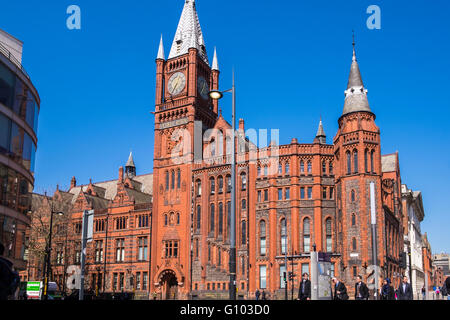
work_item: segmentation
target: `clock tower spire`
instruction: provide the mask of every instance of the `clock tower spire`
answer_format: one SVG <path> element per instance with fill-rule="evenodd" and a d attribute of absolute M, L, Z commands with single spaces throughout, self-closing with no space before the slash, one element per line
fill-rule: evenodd
<path fill-rule="evenodd" d="M 217 105 L 209 96 L 209 90 L 218 88 L 219 71 L 211 68 L 207 55 L 205 44 L 194 1 L 186 0 L 167 61 L 165 60 L 162 39 L 156 61 L 156 90 L 154 115 L 155 119 L 154 158 L 153 183 L 154 193 L 152 213 L 152 259 L 150 281 L 152 291 L 175 292 L 178 299 L 187 298 L 191 284 L 190 265 L 191 230 L 192 176 L 192 169 L 194 161 L 194 141 L 204 141 L 201 136 L 204 130 L 214 127 L 217 119 Z M 216 56 L 214 66 L 218 65 Z M 178 248 L 170 251 L 166 248 Z"/>

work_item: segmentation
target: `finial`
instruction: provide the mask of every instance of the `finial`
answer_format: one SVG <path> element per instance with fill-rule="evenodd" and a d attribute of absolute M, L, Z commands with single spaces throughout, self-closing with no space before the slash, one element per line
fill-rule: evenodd
<path fill-rule="evenodd" d="M 356 61 L 356 54 L 355 45 L 356 47 L 355 38 L 355 33 L 353 29 L 352 32 L 352 41 L 353 51 L 353 55 L 352 60 L 355 61 Z"/>
<path fill-rule="evenodd" d="M 217 54 L 216 47 L 214 47 L 214 53 L 212 67 L 212 68 L 210 69 L 219 71 L 219 68 Z"/>
<path fill-rule="evenodd" d="M 163 41 L 163 37 L 161 33 L 161 35 L 160 41 L 157 57 L 157 59 L 160 59 L 165 60 L 164 48 Z"/>

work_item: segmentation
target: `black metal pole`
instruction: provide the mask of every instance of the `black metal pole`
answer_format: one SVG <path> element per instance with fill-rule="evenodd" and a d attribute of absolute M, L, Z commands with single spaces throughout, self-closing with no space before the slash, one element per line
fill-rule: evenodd
<path fill-rule="evenodd" d="M 49 239 L 48 243 L 47 252 L 46 273 L 44 283 L 44 289 L 43 296 L 44 300 L 48 300 L 48 285 L 51 269 L 51 253 L 52 247 L 51 249 L 52 235 L 53 215 L 53 207 L 52 205 L 50 217 Z"/>
<path fill-rule="evenodd" d="M 291 252 L 291 261 L 292 259 L 291 264 L 292 275 L 291 284 L 291 295 L 292 293 L 291 299 L 294 300 L 294 259 L 293 252 Z"/>
<path fill-rule="evenodd" d="M 230 300 L 236 300 L 236 176 L 235 141 L 235 132 L 236 126 L 235 122 L 236 102 L 235 77 L 234 70 L 233 68 L 232 83 L 232 146 L 231 151 L 232 155 L 231 174 L 232 183 L 231 206 L 231 219 L 230 223 L 231 227 L 230 238 L 230 262 L 229 260 L 230 275 L 229 292 Z"/>

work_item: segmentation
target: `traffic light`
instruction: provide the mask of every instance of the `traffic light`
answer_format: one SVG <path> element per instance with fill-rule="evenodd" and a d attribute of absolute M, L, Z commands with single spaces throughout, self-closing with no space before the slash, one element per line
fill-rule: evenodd
<path fill-rule="evenodd" d="M 285 283 L 287 281 L 286 276 L 286 272 L 283 272 L 283 279 Z"/>
<path fill-rule="evenodd" d="M 293 272 L 289 272 L 289 280 L 293 281 L 295 278 L 295 276 Z"/>

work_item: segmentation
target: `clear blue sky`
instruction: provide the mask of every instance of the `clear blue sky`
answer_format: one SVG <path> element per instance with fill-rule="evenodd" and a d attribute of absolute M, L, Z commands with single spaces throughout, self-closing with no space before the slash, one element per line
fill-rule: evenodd
<path fill-rule="evenodd" d="M 197 8 L 209 55 L 212 62 L 213 47 L 217 46 L 223 89 L 230 86 L 232 65 L 236 67 L 238 91 L 238 116 L 246 119 L 246 128 L 280 128 L 280 143 L 289 143 L 294 136 L 301 142 L 312 142 L 321 114 L 329 144 L 337 130 L 337 120 L 341 113 L 351 60 L 351 37 L 353 28 L 356 34 L 358 58 L 364 82 L 369 91 L 369 101 L 382 135 L 382 151 L 385 155 L 399 150 L 402 180 L 411 189 L 422 190 L 426 216 L 421 230 L 428 233 L 434 252 L 450 251 L 448 189 L 450 178 L 449 123 L 450 113 L 449 82 L 450 74 L 448 13 L 450 9 L 449 1 L 389 1 L 341 0 L 315 1 L 197 0 Z M 36 191 L 55 190 L 56 183 L 66 189 L 74 175 L 80 184 L 117 178 L 119 166 L 124 165 L 132 149 L 139 174 L 152 172 L 153 146 L 153 116 L 155 84 L 155 62 L 160 36 L 162 32 L 167 58 L 183 5 L 184 0 L 144 1 L 140 0 L 114 1 L 99 0 L 43 1 L 3 1 L 0 12 L 0 27 L 25 42 L 23 62 L 42 98 L 38 135 L 38 151 L 36 157 Z M 74 32 L 66 28 L 66 8 L 72 4 L 80 5 L 83 29 Z M 368 30 L 366 8 L 373 3 L 381 8 L 381 30 Z M 230 113 L 230 99 L 223 99 L 221 106 L 225 115 Z"/>

